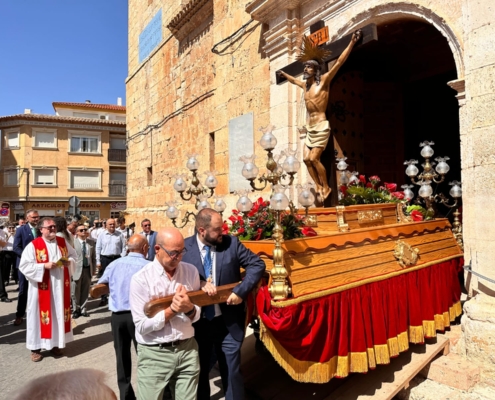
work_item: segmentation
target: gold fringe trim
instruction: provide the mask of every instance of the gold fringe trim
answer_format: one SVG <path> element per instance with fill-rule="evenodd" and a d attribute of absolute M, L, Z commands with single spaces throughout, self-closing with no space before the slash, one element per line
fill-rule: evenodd
<path fill-rule="evenodd" d="M 387 344 L 383 344 L 385 345 L 376 345 L 374 346 L 376 362 L 378 364 L 389 364 L 390 362 L 390 358 L 389 349 Z"/>
<path fill-rule="evenodd" d="M 424 333 L 423 326 L 410 326 L 409 329 L 409 341 L 412 343 L 416 344 L 420 343 L 424 343 Z"/>
<path fill-rule="evenodd" d="M 409 342 L 408 331 L 401 333 L 398 336 L 398 340 L 399 352 L 403 352 L 408 350 L 409 348 Z"/>
<path fill-rule="evenodd" d="M 350 353 L 350 372 L 360 373 L 364 373 L 368 372 L 369 365 L 368 356 L 368 352 L 358 352 L 354 353 Z"/>
<path fill-rule="evenodd" d="M 434 320 L 430 321 L 426 320 L 423 320 L 424 337 L 427 338 L 437 337 L 436 336 L 436 331 L 435 322 Z"/>
<path fill-rule="evenodd" d="M 333 288 L 305 295 L 287 300 L 281 300 L 279 301 L 271 300 L 271 306 L 281 308 L 297 304 L 306 301 L 323 297 L 368 284 L 381 281 L 407 273 L 419 270 L 437 264 L 457 258 L 463 257 L 463 253 L 459 255 L 455 255 L 432 261 L 424 264 L 394 272 L 384 275 L 370 278 Z"/>
<path fill-rule="evenodd" d="M 398 339 L 396 336 L 395 338 L 391 338 L 387 340 L 387 343 L 389 351 L 389 357 L 397 357 L 399 354 L 399 348 Z"/>
<path fill-rule="evenodd" d="M 445 323 L 444 319 L 443 314 L 435 314 L 434 316 L 435 330 L 444 331 L 445 329 Z"/>
<path fill-rule="evenodd" d="M 449 313 L 450 321 L 454 322 L 456 318 L 462 314 L 462 306 L 460 301 L 456 303 L 451 307 L 449 309 Z"/>
<path fill-rule="evenodd" d="M 443 313 L 444 326 L 447 328 L 448 327 L 450 327 L 450 315 L 449 311 Z"/>
<path fill-rule="evenodd" d="M 373 348 L 368 348 L 367 351 L 368 360 L 368 364 L 370 369 L 375 369 L 376 367 L 376 362 L 375 353 Z"/>
<path fill-rule="evenodd" d="M 349 375 L 350 367 L 350 357 L 346 356 L 338 356 L 337 359 L 337 367 L 336 376 L 339 377 L 346 377 Z"/>

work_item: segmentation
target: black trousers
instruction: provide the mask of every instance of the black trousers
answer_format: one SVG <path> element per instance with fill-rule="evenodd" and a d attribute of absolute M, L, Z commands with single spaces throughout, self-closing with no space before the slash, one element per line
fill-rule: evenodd
<path fill-rule="evenodd" d="M 5 282 L 10 281 L 10 277 L 12 276 L 15 282 L 18 283 L 18 273 L 16 267 L 16 263 L 17 255 L 12 251 L 4 251 L 6 250 L 0 252 L 0 264 L 2 267 L 2 276 Z"/>
<path fill-rule="evenodd" d="M 135 337 L 135 326 L 132 319 L 132 315 L 130 311 L 124 311 L 122 312 L 113 312 L 111 318 L 111 327 L 114 340 L 114 346 L 116 357 L 118 385 L 120 394 L 120 400 L 135 400 L 136 398 L 134 391 L 131 384 L 132 361 L 131 358 L 131 344 L 132 342 L 137 353 L 137 343 Z"/>
<path fill-rule="evenodd" d="M 7 298 L 8 296 L 5 287 L 5 282 L 9 281 L 10 275 L 10 267 L 8 271 L 5 265 L 4 260 L 6 252 L 2 251 L 1 253 L 0 251 L 0 298 Z"/>
<path fill-rule="evenodd" d="M 97 278 L 101 278 L 106 268 L 110 263 L 119 258 L 120 258 L 120 255 L 112 256 L 110 256 L 100 255 L 100 266 L 99 268 Z M 104 300 L 108 299 L 108 295 L 102 295 L 100 299 Z"/>
<path fill-rule="evenodd" d="M 16 318 L 23 318 L 26 312 L 28 296 L 28 281 L 25 277 L 20 270 L 18 270 L 19 286 L 18 301 L 16 314 Z"/>

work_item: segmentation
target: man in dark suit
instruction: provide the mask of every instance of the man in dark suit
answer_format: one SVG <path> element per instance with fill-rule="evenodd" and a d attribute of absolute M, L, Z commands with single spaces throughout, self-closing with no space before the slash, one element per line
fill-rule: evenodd
<path fill-rule="evenodd" d="M 151 222 L 149 219 L 145 219 L 141 222 L 141 226 L 143 230 L 140 234 L 146 238 L 148 242 L 149 246 L 148 255 L 147 253 L 146 259 L 150 261 L 153 261 L 155 257 L 155 246 L 156 242 L 157 232 L 151 230 Z"/>
<path fill-rule="evenodd" d="M 16 267 L 18 269 L 23 250 L 30 243 L 37 237 L 40 235 L 37 225 L 40 218 L 37 210 L 30 209 L 26 213 L 27 223 L 19 227 L 16 231 L 14 239 L 13 251 L 17 254 Z M 18 272 L 19 278 L 19 291 L 17 309 L 14 324 L 17 326 L 21 324 L 26 311 L 28 291 L 28 283 L 24 275 L 20 271 Z"/>
<path fill-rule="evenodd" d="M 198 390 L 198 400 L 210 399 L 209 375 L 211 355 L 214 348 L 217 356 L 226 400 L 244 400 L 244 387 L 243 378 L 240 371 L 240 350 L 245 334 L 246 298 L 260 280 L 265 270 L 265 264 L 260 258 L 249 250 L 235 237 L 221 234 L 223 222 L 219 213 L 211 209 L 202 209 L 196 217 L 196 235 L 190 237 L 185 240 L 185 247 L 187 251 L 184 255 L 182 260 L 196 266 L 200 276 L 202 289 L 210 295 L 216 294 L 216 286 L 240 282 L 233 290 L 225 304 L 202 307 L 201 318 L 194 324 L 196 341 L 198 342 L 200 363 L 200 374 Z M 241 283 L 241 267 L 245 269 L 246 273 Z"/>
<path fill-rule="evenodd" d="M 79 225 L 76 229 L 77 236 L 74 240 L 74 249 L 78 257 L 75 265 L 75 269 L 72 278 L 71 289 L 73 309 L 73 318 L 77 320 L 80 316 L 89 317 L 86 308 L 92 277 L 95 273 L 96 265 L 96 255 L 95 248 L 96 244 L 92 240 L 87 238 L 87 229 L 85 225 Z"/>

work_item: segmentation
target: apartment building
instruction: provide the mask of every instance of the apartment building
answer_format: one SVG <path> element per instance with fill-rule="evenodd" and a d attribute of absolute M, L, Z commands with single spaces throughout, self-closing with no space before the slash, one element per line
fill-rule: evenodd
<path fill-rule="evenodd" d="M 13 221 L 24 215 L 25 211 L 31 208 L 37 209 L 42 216 L 67 216 L 69 209 L 68 199 L 73 196 L 79 197 L 81 214 L 87 215 L 90 219 L 115 217 L 126 208 L 126 107 L 121 105 L 120 98 L 117 105 L 103 104 L 94 104 L 89 101 L 82 103 L 54 102 L 55 115 L 36 114 L 27 108 L 23 114 L 0 117 L 1 142 L 0 161 L 0 200 L 4 216 Z"/>

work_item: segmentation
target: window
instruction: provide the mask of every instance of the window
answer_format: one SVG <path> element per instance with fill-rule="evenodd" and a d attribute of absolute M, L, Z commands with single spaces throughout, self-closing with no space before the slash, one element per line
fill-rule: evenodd
<path fill-rule="evenodd" d="M 12 132 L 6 132 L 5 137 L 5 142 L 6 148 L 15 149 L 20 147 L 19 131 L 13 131 L 15 132 L 10 131 Z"/>
<path fill-rule="evenodd" d="M 4 171 L 4 186 L 17 186 L 19 185 L 18 174 L 18 169 L 10 169 Z"/>
<path fill-rule="evenodd" d="M 126 148 L 125 138 L 124 136 L 116 137 L 112 137 L 111 135 L 110 140 L 110 149 L 118 149 L 125 150 Z"/>
<path fill-rule="evenodd" d="M 70 170 L 70 189 L 89 190 L 100 190 L 101 188 L 100 179 L 101 171 L 75 170 Z"/>
<path fill-rule="evenodd" d="M 56 185 L 56 171 L 54 168 L 46 169 L 35 169 L 33 166 L 33 185 Z"/>
<path fill-rule="evenodd" d="M 34 140 L 33 147 L 38 148 L 46 148 L 57 149 L 57 140 L 56 131 L 39 131 L 33 130 L 33 136 Z"/>
<path fill-rule="evenodd" d="M 97 136 L 71 136 L 70 141 L 70 149 L 71 153 L 100 153 L 100 138 Z"/>
<path fill-rule="evenodd" d="M 99 115 L 95 113 L 85 113 L 73 112 L 73 115 L 74 117 L 83 118 L 98 119 L 99 117 Z"/>
<path fill-rule="evenodd" d="M 116 116 L 115 118 L 117 121 L 126 122 L 126 117 L 124 116 Z"/>

